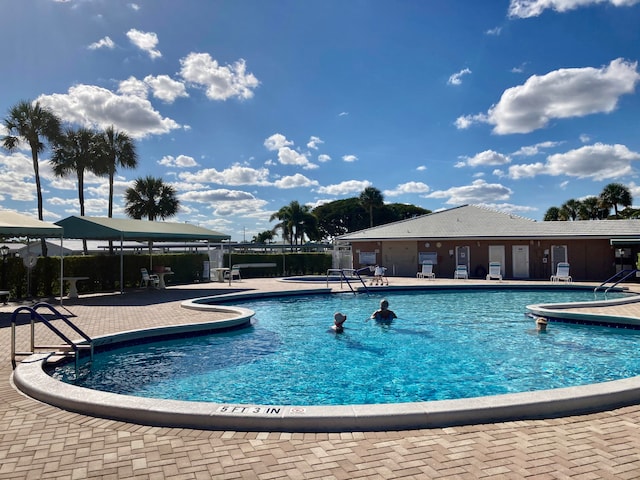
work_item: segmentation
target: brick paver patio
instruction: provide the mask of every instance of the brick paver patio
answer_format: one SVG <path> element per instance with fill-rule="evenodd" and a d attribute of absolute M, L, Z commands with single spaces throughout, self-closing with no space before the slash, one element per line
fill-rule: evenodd
<path fill-rule="evenodd" d="M 11 375 L 9 317 L 15 306 L 3 307 L 0 319 L 0 344 L 2 348 L 0 392 L 0 479 L 76 479 L 93 478 L 116 479 L 314 479 L 474 479 L 478 478 L 537 479 L 640 479 L 640 405 L 600 413 L 547 420 L 521 421 L 440 429 L 383 432 L 297 433 L 214 431 L 152 427 L 101 419 L 64 411 L 27 398 L 13 388 L 10 382 Z M 170 323 L 205 320 L 208 314 L 188 311 L 179 306 L 180 300 L 209 294 L 214 286 L 229 290 L 228 285 L 204 284 L 199 286 L 171 287 L 165 291 L 133 292 L 124 295 L 85 297 L 64 304 L 83 328 L 92 335 Z M 243 280 L 232 287 L 267 289 L 285 289 L 291 287 L 272 280 Z M 392 279 L 392 283 L 415 282 L 411 279 Z M 23 340 L 26 327 L 20 326 L 19 335 Z"/>

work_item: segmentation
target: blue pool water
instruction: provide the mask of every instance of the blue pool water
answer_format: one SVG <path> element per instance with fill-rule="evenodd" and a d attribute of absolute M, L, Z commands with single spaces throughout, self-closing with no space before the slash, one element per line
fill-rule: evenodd
<path fill-rule="evenodd" d="M 395 403 L 471 397 L 572 386 L 630 377 L 640 374 L 640 356 L 636 354 L 640 331 L 552 322 L 546 334 L 537 333 L 532 319 L 524 315 L 527 304 L 593 300 L 593 292 L 558 290 L 461 290 L 417 292 L 387 292 L 386 297 L 399 318 L 388 326 L 366 320 L 378 306 L 381 295 L 349 294 L 301 296 L 233 303 L 256 311 L 252 326 L 243 329 L 196 337 L 123 347 L 97 354 L 90 374 L 73 383 L 91 388 L 138 396 L 224 403 L 304 405 Z M 335 310 L 348 315 L 344 333 L 336 335 L 330 328 Z M 73 365 L 54 371 L 54 376 L 61 379 L 74 377 Z"/>

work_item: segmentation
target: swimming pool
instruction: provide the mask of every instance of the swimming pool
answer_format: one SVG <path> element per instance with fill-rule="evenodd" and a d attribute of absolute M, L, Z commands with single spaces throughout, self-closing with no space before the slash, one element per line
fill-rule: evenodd
<path fill-rule="evenodd" d="M 640 373 L 640 360 L 634 352 L 640 331 L 553 323 L 546 334 L 537 334 L 532 320 L 524 315 L 527 304 L 594 300 L 592 291 L 559 289 L 548 290 L 504 289 L 495 290 L 459 289 L 410 292 L 384 292 L 399 318 L 388 325 L 366 320 L 383 297 L 379 292 L 368 295 L 339 294 L 298 296 L 233 303 L 256 312 L 250 328 L 185 339 L 173 339 L 151 344 L 131 345 L 97 355 L 90 375 L 81 378 L 77 385 L 134 396 L 227 404 L 336 405 L 383 404 L 469 398 L 591 384 L 635 376 Z M 344 334 L 335 334 L 330 328 L 334 311 L 341 311 L 348 316 Z M 75 377 L 72 366 L 56 369 L 53 377 L 71 381 Z"/>

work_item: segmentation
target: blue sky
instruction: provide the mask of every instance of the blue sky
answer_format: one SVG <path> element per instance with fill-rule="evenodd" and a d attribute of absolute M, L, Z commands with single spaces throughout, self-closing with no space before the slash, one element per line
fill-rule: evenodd
<path fill-rule="evenodd" d="M 116 183 L 115 216 L 124 217 L 122 195 L 137 177 L 154 175 L 175 186 L 183 209 L 171 221 L 188 222 L 224 232 L 241 241 L 273 227 L 270 215 L 293 200 L 312 206 L 358 195 L 367 185 L 382 190 L 386 201 L 415 204 L 434 211 L 470 203 L 541 220 L 549 207 L 599 193 L 607 183 L 622 182 L 640 200 L 636 166 L 640 158 L 640 101 L 638 95 L 640 44 L 640 0 L 272 0 L 135 0 L 20 0 L 5 4 L 0 39 L 0 50 L 4 65 L 0 79 L 0 115 L 21 100 L 38 100 L 69 123 L 103 129 L 111 124 L 135 137 L 140 162 L 136 170 L 120 170 Z M 0 207 L 36 215 L 35 185 L 29 150 L 0 151 Z M 53 221 L 80 214 L 74 178 L 58 179 L 52 175 L 46 151 L 41 158 L 46 220 Z M 107 216 L 107 186 L 103 177 L 84 180 L 87 215 Z"/>

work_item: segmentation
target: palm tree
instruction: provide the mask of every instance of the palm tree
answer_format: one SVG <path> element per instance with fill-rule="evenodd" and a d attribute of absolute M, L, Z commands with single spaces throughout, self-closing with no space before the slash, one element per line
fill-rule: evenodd
<path fill-rule="evenodd" d="M 310 206 L 304 205 L 300 205 L 298 201 L 292 201 L 290 204 L 281 208 L 270 217 L 270 221 L 277 219 L 281 221 L 274 227 L 273 231 L 281 230 L 283 239 L 285 241 L 290 239 L 293 244 L 298 244 L 298 238 L 303 243 L 305 235 L 311 239 L 317 237 L 317 219 L 311 212 Z"/>
<path fill-rule="evenodd" d="M 612 208 L 614 209 L 616 220 L 618 217 L 618 205 L 622 205 L 624 207 L 629 207 L 632 203 L 632 195 L 627 187 L 618 183 L 612 183 L 605 186 L 599 197 L 601 204 L 604 208 Z"/>
<path fill-rule="evenodd" d="M 255 243 L 262 243 L 260 244 L 269 243 L 273 238 L 274 234 L 272 230 L 268 230 L 259 233 L 253 237 L 252 242 Z"/>
<path fill-rule="evenodd" d="M 97 161 L 96 149 L 97 145 L 97 135 L 91 130 L 84 128 L 76 130 L 72 128 L 67 128 L 54 147 L 53 154 L 51 160 L 54 174 L 59 177 L 65 177 L 74 173 L 77 175 L 77 185 L 81 216 L 85 216 L 84 187 L 84 180 L 85 170 L 99 175 L 103 175 L 107 173 L 104 169 L 104 165 Z M 86 239 L 83 239 L 83 248 L 85 255 L 88 253 Z"/>
<path fill-rule="evenodd" d="M 359 200 L 360 204 L 369 212 L 370 227 L 373 227 L 374 224 L 373 219 L 373 209 L 381 207 L 384 203 L 384 198 L 381 192 L 377 189 L 373 187 L 367 187 L 360 193 Z"/>
<path fill-rule="evenodd" d="M 594 220 L 606 218 L 609 214 L 609 210 L 604 208 L 601 206 L 599 198 L 595 196 L 588 196 L 581 201 L 581 205 L 579 215 L 580 220 Z"/>
<path fill-rule="evenodd" d="M 554 206 L 555 207 L 550 207 L 546 212 L 544 216 L 543 221 L 559 221 L 560 219 L 560 210 L 559 208 Z"/>
<path fill-rule="evenodd" d="M 135 179 L 133 188 L 128 188 L 125 193 L 125 213 L 130 217 L 136 219 L 147 217 L 150 221 L 154 221 L 158 218 L 163 220 L 169 217 L 175 216 L 179 209 L 179 201 L 176 197 L 176 192 L 173 187 L 164 183 L 161 178 L 157 178 L 150 176 L 142 178 Z"/>
<path fill-rule="evenodd" d="M 14 151 L 19 147 L 20 141 L 26 142 L 30 147 L 36 184 L 38 216 L 39 220 L 43 221 L 43 204 L 42 191 L 39 170 L 39 155 L 46 147 L 44 140 L 50 144 L 54 143 L 61 133 L 61 120 L 49 110 L 40 106 L 39 101 L 34 104 L 28 101 L 21 101 L 9 110 L 8 116 L 3 120 L 7 133 L 2 139 L 3 147 L 10 152 Z M 47 249 L 44 237 L 41 242 L 43 256 L 47 256 Z"/>
<path fill-rule="evenodd" d="M 581 202 L 574 199 L 570 199 L 563 204 L 560 208 L 560 216 L 567 220 L 575 221 L 578 217 L 579 213 L 581 209 Z"/>

